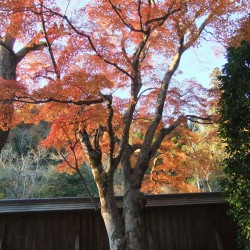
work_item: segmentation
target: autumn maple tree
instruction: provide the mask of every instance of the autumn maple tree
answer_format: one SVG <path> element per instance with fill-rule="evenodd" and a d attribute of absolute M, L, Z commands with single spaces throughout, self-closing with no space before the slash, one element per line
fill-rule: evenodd
<path fill-rule="evenodd" d="M 155 1 L 91 1 L 71 14 L 41 0 L 36 2 L 28 1 L 25 7 L 10 8 L 5 11 L 21 15 L 34 15 L 38 20 L 37 26 L 42 28 L 43 41 L 48 45 L 45 54 L 38 58 L 32 57 L 29 61 L 28 75 L 20 69 L 20 82 L 27 87 L 16 92 L 6 85 L 1 95 L 7 93 L 7 97 L 0 98 L 6 102 L 24 103 L 28 105 L 15 106 L 13 112 L 17 117 L 24 116 L 26 121 L 35 122 L 46 120 L 52 124 L 49 136 L 43 143 L 44 146 L 56 148 L 65 161 L 59 166 L 59 170 L 77 171 L 82 163 L 88 162 L 98 188 L 102 214 L 106 227 L 111 249 L 141 249 L 141 211 L 145 204 L 145 197 L 141 191 L 142 182 L 147 171 L 162 151 L 167 152 L 171 146 L 170 135 L 177 127 L 186 126 L 187 120 L 192 120 L 208 123 L 212 122 L 213 116 L 207 114 L 204 95 L 196 96 L 203 91 L 201 86 L 192 80 L 178 84 L 174 80 L 182 56 L 190 47 L 199 46 L 201 36 L 209 38 L 210 34 L 223 38 L 236 14 L 246 11 L 248 6 L 245 1 L 197 1 L 187 0 Z M 118 167 L 122 168 L 124 188 L 123 218 L 119 213 L 114 194 L 114 174 Z M 165 153 L 165 162 L 170 154 Z M 14 86 L 11 82 L 7 81 L 9 85 Z"/>
<path fill-rule="evenodd" d="M 40 49 L 45 46 L 45 43 L 40 41 L 42 34 L 36 31 L 31 31 L 35 24 L 34 19 L 38 19 L 32 15 L 28 15 L 22 12 L 15 12 L 14 8 L 22 8 L 29 1 L 2 1 L 0 8 L 0 18 L 1 16 L 0 26 L 0 78 L 7 80 L 16 80 L 17 76 L 17 69 L 18 65 L 25 57 L 29 53 Z M 1 151 L 7 140 L 9 132 L 11 126 L 13 111 L 13 106 L 10 101 L 6 101 L 1 103 L 0 110 L 1 108 L 0 141 L 0 151 Z M 3 88 L 9 87 L 13 90 L 18 90 L 21 86 L 13 81 L 9 81 L 5 82 L 1 81 L 1 91 L 3 96 Z M 18 41 L 24 45 L 20 47 L 17 51 L 18 52 L 14 51 L 14 47 Z M 13 8 L 12 14 L 6 10 Z M 25 28 L 30 25 L 30 29 Z"/>

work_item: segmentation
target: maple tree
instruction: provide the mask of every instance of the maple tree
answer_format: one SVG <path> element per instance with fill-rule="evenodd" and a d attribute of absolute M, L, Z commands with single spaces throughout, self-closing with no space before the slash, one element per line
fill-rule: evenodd
<path fill-rule="evenodd" d="M 5 10 L 14 4 L 16 4 L 16 7 L 21 7 L 27 1 L 2 1 L 1 3 L 0 12 L 1 19 L 0 26 L 1 33 L 0 38 L 0 78 L 8 80 L 16 80 L 16 73 L 18 64 L 30 51 L 37 50 L 45 44 L 39 42 L 39 35 L 27 29 L 25 30 L 25 26 L 31 24 L 32 17 L 28 16 L 23 13 L 13 13 L 11 14 Z M 9 102 L 1 102 L 1 120 L 2 120 L 0 128 L 0 151 L 1 151 L 6 142 L 9 132 L 9 127 L 11 122 L 13 110 L 13 105 Z M 18 52 L 14 52 L 14 46 L 17 39 L 21 39 L 25 44 Z M 10 82 L 13 89 L 14 85 L 14 82 Z M 3 83 L 1 83 L 1 87 L 3 87 Z M 17 84 L 14 88 L 18 88 Z"/>
<path fill-rule="evenodd" d="M 92 1 L 69 16 L 41 0 L 36 4 L 29 3 L 25 8 L 15 8 L 16 13 L 29 13 L 39 18 L 48 50 L 42 63 L 35 62 L 28 76 L 20 69 L 20 80 L 23 84 L 31 82 L 43 83 L 41 87 L 19 89 L 19 92 L 6 87 L 7 98 L 3 96 L 2 100 L 30 104 L 17 106 L 13 115 L 20 118 L 25 117 L 25 121 L 36 122 L 44 120 L 52 123 L 51 132 L 42 145 L 49 147 L 55 147 L 66 161 L 57 168 L 62 171 L 78 171 L 82 162 L 88 162 L 98 188 L 101 206 L 101 211 L 106 227 L 111 249 L 140 249 L 141 234 L 140 230 L 141 220 L 141 211 L 145 204 L 145 198 L 141 191 L 142 181 L 152 162 L 162 150 L 169 151 L 169 136 L 177 127 L 186 126 L 187 119 L 210 123 L 213 117 L 206 114 L 206 101 L 203 95 L 197 96 L 204 89 L 195 82 L 191 81 L 175 84 L 174 79 L 182 56 L 187 49 L 199 45 L 200 36 L 212 34 L 224 37 L 225 27 L 231 27 L 233 14 L 247 11 L 247 1 L 216 1 L 212 0 L 204 1 L 181 0 L 161 1 Z M 124 187 L 124 196 L 123 219 L 116 205 L 113 182 L 114 174 L 118 167 L 122 168 Z M 14 82 L 6 81 L 9 85 L 14 86 Z M 50 26 L 50 33 L 46 32 Z"/>

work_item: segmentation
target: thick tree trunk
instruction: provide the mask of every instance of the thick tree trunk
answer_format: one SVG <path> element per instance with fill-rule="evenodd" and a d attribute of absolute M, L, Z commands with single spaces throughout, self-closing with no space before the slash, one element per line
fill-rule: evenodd
<path fill-rule="evenodd" d="M 16 65 L 17 67 L 16 58 L 14 52 L 12 53 L 2 46 L 0 46 L 0 77 L 7 80 L 15 80 L 16 78 Z"/>
<path fill-rule="evenodd" d="M 140 191 L 142 179 L 139 175 L 135 176 L 134 168 L 132 168 L 130 159 L 131 157 L 131 152 L 129 146 L 125 151 L 121 162 L 122 164 L 122 169 L 124 181 L 124 196 L 123 213 L 125 232 L 125 244 L 126 250 L 141 250 L 142 246 L 141 242 L 142 238 L 141 231 L 142 233 L 142 217 L 143 215 L 142 210 L 144 209 L 146 202 L 145 196 Z"/>
<path fill-rule="evenodd" d="M 16 78 L 16 60 L 15 55 L 10 52 L 5 48 L 2 46 L 0 46 L 0 78 L 2 78 L 8 80 L 15 80 Z M 5 128 L 7 129 L 5 130 L 0 129 L 0 153 L 5 144 L 6 144 L 9 132 L 9 128 Z M 6 105 L 13 105 L 11 104 L 3 104 Z M 1 113 L 1 109 L 0 111 Z"/>
<path fill-rule="evenodd" d="M 142 219 L 142 210 L 145 205 L 145 196 L 138 190 L 131 189 L 126 191 L 124 198 L 124 209 L 123 213 L 124 219 L 124 226 L 123 224 L 121 215 L 118 210 L 114 194 L 112 190 L 107 191 L 105 196 L 103 197 L 100 196 L 101 208 L 101 213 L 104 221 L 108 236 L 111 250 L 138 250 L 142 249 L 141 243 Z"/>
<path fill-rule="evenodd" d="M 124 245 L 125 241 L 124 236 L 124 228 L 121 215 L 118 210 L 114 193 L 113 188 L 113 186 L 108 186 L 106 190 L 104 194 L 103 195 L 103 191 L 99 189 L 101 208 L 101 213 L 104 221 L 108 236 L 109 240 L 110 249 L 113 250 L 121 250 L 125 249 Z"/>
<path fill-rule="evenodd" d="M 126 246 L 126 250 L 138 250 L 142 249 L 141 242 L 142 220 L 142 211 L 145 205 L 145 198 L 144 194 L 141 193 L 139 189 L 135 189 L 129 188 L 125 191 L 124 200 L 124 210 L 123 215 L 124 213 L 125 234 Z"/>

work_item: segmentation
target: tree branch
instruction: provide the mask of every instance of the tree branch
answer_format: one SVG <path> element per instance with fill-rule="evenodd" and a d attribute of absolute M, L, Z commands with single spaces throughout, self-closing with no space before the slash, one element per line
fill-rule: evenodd
<path fill-rule="evenodd" d="M 100 149 L 94 149 L 91 144 L 88 133 L 87 132 L 84 128 L 82 131 L 77 131 L 77 136 L 81 144 L 85 151 L 90 163 L 91 167 L 98 171 L 99 175 L 103 172 L 103 168 L 101 162 L 102 157 L 102 153 Z"/>
<path fill-rule="evenodd" d="M 200 26 L 195 35 L 194 38 L 191 38 L 193 39 L 185 43 L 184 48 L 186 49 L 193 45 L 197 40 L 200 35 L 205 28 L 207 24 L 213 16 L 212 13 L 209 13 L 205 19 Z"/>
<path fill-rule="evenodd" d="M 182 37 L 179 42 L 179 46 L 178 50 L 171 63 L 162 81 L 161 87 L 157 98 L 157 104 L 155 109 L 155 113 L 151 123 L 148 128 L 145 137 L 144 142 L 144 146 L 143 147 L 145 151 L 149 151 L 150 146 L 153 139 L 153 137 L 158 126 L 162 118 L 162 114 L 169 85 L 171 79 L 173 74 L 174 74 L 179 65 L 180 59 L 182 55 L 185 50 L 183 49 L 184 37 Z"/>
<path fill-rule="evenodd" d="M 145 26 L 149 26 L 148 25 L 153 23 L 156 22 L 157 22 L 159 26 L 163 25 L 165 21 L 166 21 L 168 17 L 176 12 L 180 11 L 183 8 L 181 7 L 185 4 L 181 4 L 180 7 L 171 11 L 170 11 L 164 15 L 160 17 L 154 18 L 145 22 Z"/>
<path fill-rule="evenodd" d="M 42 14 L 41 15 L 41 19 L 42 27 L 44 35 L 48 48 L 51 59 L 54 69 L 57 79 L 60 79 L 60 71 L 59 73 L 58 68 L 54 55 L 51 44 L 49 40 L 48 34 L 46 28 L 45 22 L 43 14 Z M 41 14 L 42 12 L 42 4 L 41 4 L 40 8 Z"/>
<path fill-rule="evenodd" d="M 32 40 L 27 44 L 20 50 L 16 53 L 17 63 L 18 63 L 30 52 L 35 51 L 47 46 L 46 42 L 35 43 L 32 38 Z"/>
<path fill-rule="evenodd" d="M 0 39 L 0 45 L 5 48 L 8 52 L 15 56 L 15 52 L 12 50 L 14 49 L 12 49 L 5 43 L 3 39 Z"/>
<path fill-rule="evenodd" d="M 114 67 L 119 70 L 119 71 L 123 73 L 130 78 L 132 78 L 132 77 L 126 70 L 122 68 L 117 64 L 106 59 L 98 52 L 90 36 L 85 33 L 78 30 L 69 19 L 66 15 L 61 14 L 50 9 L 45 6 L 42 6 L 46 9 L 51 13 L 64 19 L 69 25 L 75 33 L 81 36 L 86 38 L 88 41 L 91 47 L 97 56 L 103 60 L 106 63 Z M 42 13 L 37 13 L 40 14 Z"/>
<path fill-rule="evenodd" d="M 13 98 L 5 99 L 0 99 L 1 103 L 2 101 L 11 102 L 16 102 L 25 103 L 36 104 L 49 103 L 51 102 L 68 104 L 83 105 L 89 105 L 96 104 L 104 102 L 103 98 L 101 98 L 93 100 L 81 100 L 77 101 L 71 100 L 61 100 L 56 98 L 50 97 L 46 99 L 36 99 L 32 97 L 28 96 L 19 96 L 13 95 Z"/>
<path fill-rule="evenodd" d="M 120 141 L 118 153 L 115 159 L 114 160 L 114 165 L 117 167 L 122 157 L 124 151 L 127 146 L 129 138 L 129 134 L 131 123 L 133 118 L 133 114 L 136 106 L 136 101 L 135 103 L 134 98 L 130 98 L 130 105 L 127 111 L 124 115 L 123 118 L 125 126 L 124 127 L 123 132 L 121 136 L 122 140 Z"/>
<path fill-rule="evenodd" d="M 193 115 L 187 115 L 186 118 L 191 121 L 195 123 L 204 124 L 212 124 L 219 123 L 219 120 L 218 119 L 214 119 L 214 116 L 201 117 Z M 206 121 L 208 122 L 201 122 L 198 120 Z"/>
<path fill-rule="evenodd" d="M 138 0 L 139 4 L 138 2 L 138 14 L 140 21 L 140 26 L 141 30 L 143 30 L 142 17 L 141 11 L 141 7 L 142 1 L 140 0 Z"/>
<path fill-rule="evenodd" d="M 121 14 L 122 12 L 118 7 L 113 4 L 111 0 L 109 0 L 109 2 L 112 8 L 115 12 L 123 24 L 131 30 L 135 32 L 139 32 L 142 33 L 146 32 L 142 29 L 142 25 L 141 24 L 141 29 L 137 29 L 135 28 L 130 24 L 126 22 L 124 18 L 123 18 Z M 140 2 L 139 0 L 139 4 L 138 11 L 140 11 L 141 0 Z"/>
<path fill-rule="evenodd" d="M 159 148 L 166 135 L 170 134 L 173 131 L 180 125 L 180 123 L 186 120 L 185 116 L 181 116 L 167 128 L 165 128 L 161 129 L 156 139 L 151 147 L 150 152 L 150 158 L 152 158 L 155 154 Z"/>
<path fill-rule="evenodd" d="M 113 173 L 117 166 L 115 165 L 114 164 L 114 156 L 115 138 L 115 134 L 114 132 L 112 123 L 113 119 L 114 111 L 112 105 L 112 95 L 106 95 L 104 96 L 107 102 L 107 107 L 109 111 L 108 120 L 107 118 L 108 129 L 109 141 L 110 145 L 109 156 L 109 162 L 107 170 L 107 173 Z"/>
<path fill-rule="evenodd" d="M 186 122 L 186 120 L 190 120 L 190 121 L 202 124 L 211 124 L 218 123 L 218 121 L 213 120 L 213 118 L 211 116 L 203 117 L 192 115 L 182 115 L 172 124 L 167 128 L 165 128 L 161 129 L 156 139 L 151 147 L 150 152 L 150 158 L 152 158 L 155 154 L 156 153 L 165 137 L 177 128 L 182 122 Z M 202 120 L 205 121 L 209 121 L 207 122 L 200 122 L 196 120 L 192 120 L 194 119 Z"/>
<path fill-rule="evenodd" d="M 94 200 L 93 197 L 90 192 L 84 177 L 83 176 L 79 168 L 79 166 L 77 158 L 75 152 L 74 147 L 70 147 L 72 152 L 73 152 L 75 164 L 75 166 L 74 166 L 71 164 L 70 163 L 65 156 L 61 153 L 60 154 L 69 167 L 76 171 L 78 174 L 82 182 L 83 186 L 83 187 L 85 190 L 88 196 L 96 211 L 98 210 L 98 206 Z"/>

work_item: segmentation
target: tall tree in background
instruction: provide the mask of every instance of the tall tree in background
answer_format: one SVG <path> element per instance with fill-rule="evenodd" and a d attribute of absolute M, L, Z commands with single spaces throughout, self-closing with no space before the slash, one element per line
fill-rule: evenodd
<path fill-rule="evenodd" d="M 221 120 L 220 131 L 221 135 L 227 144 L 227 151 L 229 155 L 225 162 L 226 164 L 225 170 L 227 177 L 224 182 L 224 186 L 228 201 L 230 205 L 232 213 L 239 226 L 239 243 L 245 249 L 250 249 L 250 193 L 250 109 L 250 42 L 242 41 L 238 47 L 229 47 L 227 56 L 228 62 L 223 69 L 223 75 L 219 78 L 221 82 L 220 87 L 222 93 L 220 101 L 220 107 Z"/>
<path fill-rule="evenodd" d="M 57 148 L 66 162 L 58 167 L 64 169 L 69 166 L 76 171 L 81 163 L 88 161 L 98 188 L 102 214 L 106 227 L 111 249 L 141 249 L 141 211 L 145 204 L 145 198 L 141 191 L 141 187 L 144 176 L 168 135 L 180 126 L 186 126 L 187 119 L 210 122 L 212 117 L 207 117 L 204 96 L 198 96 L 202 91 L 202 87 L 193 81 L 181 83 L 178 87 L 173 80 L 184 52 L 190 48 L 198 45 L 200 36 L 208 34 L 223 35 L 225 28 L 229 26 L 232 14 L 244 12 L 248 6 L 244 1 L 191 1 L 184 0 L 158 1 L 92 1 L 70 17 L 40 0 L 38 5 L 33 5 L 21 11 L 37 14 L 43 27 L 50 24 L 50 17 L 56 17 L 61 19 L 63 26 L 58 22 L 53 34 L 62 34 L 60 27 L 64 27 L 63 37 L 52 44 L 47 38 L 51 65 L 48 71 L 53 72 L 47 79 L 46 85 L 30 94 L 17 95 L 14 91 L 9 90 L 9 100 L 44 104 L 32 109 L 35 122 L 42 119 L 53 123 L 50 134 L 43 144 Z M 114 192 L 114 174 L 118 167 L 122 167 L 124 186 L 124 205 L 123 209 L 124 221 L 117 208 Z M 123 91 L 127 96 L 116 94 L 117 89 Z"/>

